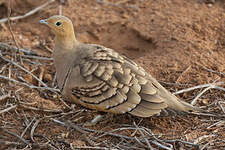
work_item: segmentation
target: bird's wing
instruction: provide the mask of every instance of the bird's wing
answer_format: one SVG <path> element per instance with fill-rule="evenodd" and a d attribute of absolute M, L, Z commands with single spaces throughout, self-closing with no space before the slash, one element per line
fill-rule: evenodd
<path fill-rule="evenodd" d="M 79 70 L 71 72 L 79 72 L 79 76 L 76 77 L 76 81 L 83 79 L 85 80 L 78 86 L 72 87 L 72 94 L 80 101 L 79 103 L 87 107 L 103 111 L 115 113 L 124 113 L 128 112 L 136 116 L 144 117 L 148 117 L 160 112 L 162 108 L 163 109 L 167 107 L 167 105 L 165 102 L 158 94 L 157 88 L 147 79 L 147 74 L 143 68 L 139 67 L 136 63 L 129 59 L 120 55 L 116 52 L 111 49 L 102 46 L 96 45 L 91 45 L 92 54 L 84 58 L 77 68 Z"/>

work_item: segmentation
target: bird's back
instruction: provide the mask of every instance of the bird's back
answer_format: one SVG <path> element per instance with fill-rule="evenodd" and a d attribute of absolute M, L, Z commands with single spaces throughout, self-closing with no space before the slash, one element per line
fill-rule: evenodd
<path fill-rule="evenodd" d="M 148 117 L 158 113 L 163 109 L 168 107 L 180 111 L 196 110 L 196 108 L 189 104 L 182 102 L 164 88 L 150 75 L 141 67 L 139 66 L 133 61 L 119 54 L 113 50 L 99 45 L 89 44 L 81 44 L 76 47 L 76 52 L 70 54 L 73 59 L 73 65 L 67 70 L 67 74 L 63 80 L 63 86 L 64 84 L 63 92 L 70 101 L 77 103 L 89 108 L 101 111 L 115 113 L 125 113 L 127 112 L 133 115 L 143 117 Z"/>

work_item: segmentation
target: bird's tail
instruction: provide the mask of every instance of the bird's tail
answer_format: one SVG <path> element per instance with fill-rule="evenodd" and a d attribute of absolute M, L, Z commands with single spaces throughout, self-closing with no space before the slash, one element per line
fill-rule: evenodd
<path fill-rule="evenodd" d="M 172 108 L 173 110 L 187 112 L 203 112 L 203 110 L 198 107 L 194 106 L 193 105 L 183 101 L 179 99 L 174 95 L 171 93 L 167 91 L 165 91 L 167 94 L 166 93 L 167 97 L 166 102 L 168 106 L 168 108 Z"/>
<path fill-rule="evenodd" d="M 160 96 L 165 100 L 167 105 L 169 106 L 167 107 L 176 111 L 191 112 L 203 112 L 203 110 L 186 102 L 180 100 L 174 95 L 168 91 L 161 85 L 155 80 L 157 79 L 155 79 L 149 75 L 150 76 L 149 80 L 157 87 L 160 92 L 159 93 Z"/>
<path fill-rule="evenodd" d="M 183 106 L 184 104 L 185 110 L 186 112 L 190 112 L 194 111 L 197 112 L 195 111 L 199 112 L 201 112 L 205 111 L 200 108 L 192 105 L 186 102 L 179 100 L 179 101 Z"/>

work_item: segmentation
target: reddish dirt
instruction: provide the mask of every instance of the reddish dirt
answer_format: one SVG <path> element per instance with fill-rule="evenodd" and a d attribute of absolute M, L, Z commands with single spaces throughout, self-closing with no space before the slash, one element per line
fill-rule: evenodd
<path fill-rule="evenodd" d="M 158 80 L 169 90 L 173 92 L 197 85 L 221 81 L 225 82 L 225 1 L 221 0 L 211 4 L 201 3 L 197 0 L 163 0 L 159 1 L 151 0 L 104 0 L 104 4 L 98 3 L 94 0 L 82 0 L 68 1 L 62 7 L 62 14 L 72 19 L 74 24 L 77 39 L 85 43 L 97 43 L 114 49 L 132 59 L 142 66 Z M 78 132 L 53 122 L 48 116 L 62 113 L 60 112 L 52 112 L 55 110 L 61 110 L 65 113 L 71 111 L 60 100 L 61 96 L 48 91 L 37 90 L 17 85 L 0 79 L 0 85 L 1 87 L 0 96 L 10 91 L 13 97 L 0 100 L 0 111 L 18 103 L 19 106 L 9 112 L 0 113 L 0 149 L 13 148 L 24 148 L 24 146 L 7 146 L 1 141 L 22 142 L 13 136 L 8 134 L 1 128 L 4 128 L 19 135 L 23 132 L 29 122 L 35 117 L 35 121 L 41 118 L 45 117 L 45 119 L 41 120 L 35 130 L 35 141 L 41 143 L 48 141 L 55 147 L 41 149 L 70 149 L 69 142 L 75 146 L 96 146 L 85 138 Z M 134 122 L 139 125 L 151 129 L 153 133 L 163 140 L 168 139 L 178 139 L 190 142 L 194 142 L 201 147 L 206 146 L 204 149 L 225 149 L 224 139 L 225 137 L 224 118 L 192 115 L 161 117 L 156 116 L 144 119 L 132 117 L 128 115 L 123 115 L 115 116 L 109 115 L 110 117 L 90 129 L 109 131 L 121 127 L 121 124 L 126 124 L 133 125 Z M 11 27 L 14 35 L 19 46 L 28 49 L 42 56 L 51 57 L 51 53 L 49 49 L 52 49 L 54 35 L 50 32 L 48 28 L 38 23 L 40 19 L 47 18 L 58 13 L 59 9 L 59 2 L 54 2 L 33 15 L 23 19 L 11 22 Z M 208 111 L 224 115 L 221 106 L 224 110 L 225 104 L 225 92 L 221 90 L 215 90 L 211 89 L 199 98 L 196 105 Z M 42 63 L 42 65 L 34 64 L 26 61 L 21 65 L 39 77 L 42 71 L 43 75 L 43 80 L 50 88 L 53 81 L 55 71 L 52 61 L 35 60 L 33 61 Z M 75 104 L 73 113 L 65 116 L 52 117 L 59 120 L 67 121 L 69 120 L 74 123 L 83 123 L 90 120 L 99 113 L 95 111 L 86 109 L 76 105 Z M 11 2 L 12 16 L 22 15 L 32 9 L 46 2 L 46 0 L 34 1 L 36 0 L 16 0 Z M 23 77 L 26 82 L 36 85 L 39 83 L 29 75 L 14 66 L 3 68 L 7 63 L 0 59 L 0 74 L 8 76 L 10 69 L 13 79 L 19 80 L 19 77 Z M 7 23 L 2 23 L 0 26 L 0 41 L 15 46 L 15 43 L 9 31 L 9 27 Z M 106 136 L 95 141 L 102 144 L 97 146 L 105 146 L 102 142 L 106 140 L 109 147 L 115 147 L 122 139 L 109 136 Z M 185 101 L 189 102 L 204 89 L 199 89 L 176 95 Z M 0 18 L 7 18 L 7 1 L 0 1 Z M 173 143 L 174 149 L 195 149 L 193 146 L 181 144 Z M 116 132 L 130 137 L 132 133 L 136 136 L 141 136 L 139 132 L 135 134 L 129 130 Z M 23 137 L 30 142 L 30 136 L 31 128 L 30 127 Z M 0 49 L 6 58 L 11 58 L 11 54 Z M 45 112 L 44 109 L 48 109 L 52 110 L 51 112 Z M 220 121 L 220 125 L 212 125 Z M 97 135 L 91 133 L 89 137 Z M 47 140 L 39 135 L 49 138 Z M 39 108 L 40 110 L 35 110 L 32 108 Z M 66 102 L 70 107 L 72 104 Z"/>

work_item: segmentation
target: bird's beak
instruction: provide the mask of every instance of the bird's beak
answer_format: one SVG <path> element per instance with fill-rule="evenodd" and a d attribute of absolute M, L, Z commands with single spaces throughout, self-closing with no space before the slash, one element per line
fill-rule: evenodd
<path fill-rule="evenodd" d="M 39 21 L 41 22 L 40 23 L 44 24 L 48 24 L 48 22 L 44 19 Z"/>

